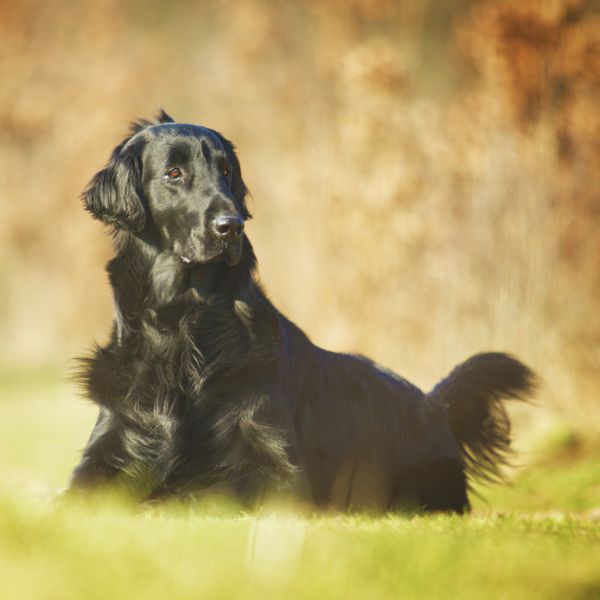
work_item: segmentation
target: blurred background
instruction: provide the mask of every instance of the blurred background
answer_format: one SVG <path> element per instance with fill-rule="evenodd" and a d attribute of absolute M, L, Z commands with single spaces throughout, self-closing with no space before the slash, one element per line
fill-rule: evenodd
<path fill-rule="evenodd" d="M 554 414 L 576 426 L 600 423 L 600 2 L 581 0 L 332 0 L 142 1 L 1 0 L 0 13 L 0 360 L 4 373 L 50 368 L 68 372 L 69 358 L 106 339 L 112 317 L 111 294 L 103 269 L 112 252 L 105 229 L 82 211 L 79 194 L 136 117 L 152 117 L 161 106 L 178 121 L 203 124 L 223 132 L 238 148 L 254 217 L 248 229 L 259 259 L 261 277 L 274 303 L 318 343 L 330 349 L 365 353 L 427 389 L 471 353 L 492 349 L 513 352 L 537 369 L 544 381 L 539 408 L 526 423 L 539 425 Z"/>

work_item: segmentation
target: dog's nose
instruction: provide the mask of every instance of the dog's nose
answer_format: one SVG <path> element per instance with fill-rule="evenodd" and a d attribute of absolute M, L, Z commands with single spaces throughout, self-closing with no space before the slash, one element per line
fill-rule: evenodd
<path fill-rule="evenodd" d="M 236 238 L 241 236 L 244 228 L 244 223 L 242 219 L 236 216 L 219 216 L 214 219 L 212 223 L 213 229 L 217 236 L 224 239 Z"/>

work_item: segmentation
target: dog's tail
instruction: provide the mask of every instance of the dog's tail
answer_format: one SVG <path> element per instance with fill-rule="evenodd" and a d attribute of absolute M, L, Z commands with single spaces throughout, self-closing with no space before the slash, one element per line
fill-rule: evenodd
<path fill-rule="evenodd" d="M 428 394 L 432 401 L 445 407 L 448 412 L 450 428 L 461 449 L 467 473 L 470 478 L 481 481 L 504 481 L 502 467 L 508 465 L 511 453 L 511 426 L 503 401 L 511 399 L 526 401 L 536 386 L 536 376 L 529 368 L 513 357 L 502 353 L 482 353 L 474 356 L 458 366 Z"/>

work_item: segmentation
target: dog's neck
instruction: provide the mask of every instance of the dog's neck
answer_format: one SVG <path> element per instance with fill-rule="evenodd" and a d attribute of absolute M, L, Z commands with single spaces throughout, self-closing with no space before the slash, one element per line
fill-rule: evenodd
<path fill-rule="evenodd" d="M 178 353 L 182 348 L 179 342 L 188 343 L 193 339 L 194 350 L 202 360 L 193 367 L 205 371 L 207 365 L 232 364 L 236 362 L 259 365 L 271 362 L 276 359 L 280 337 L 279 313 L 268 300 L 254 276 L 256 260 L 250 243 L 245 238 L 241 261 L 233 267 L 221 262 L 193 266 L 187 265 L 174 253 L 162 251 L 139 236 L 125 233 L 124 238 L 117 240 L 115 257 L 109 262 L 107 269 L 114 294 L 115 316 L 113 334 L 116 345 L 137 344 L 144 338 L 144 346 L 152 346 L 158 354 L 166 353 L 175 361 L 180 360 Z M 251 350 L 251 362 L 246 354 Z"/>
<path fill-rule="evenodd" d="M 136 330 L 147 312 L 163 312 L 177 307 L 184 311 L 197 307 L 230 304 L 232 308 L 237 298 L 247 293 L 248 288 L 255 287 L 254 278 L 256 259 L 250 242 L 245 237 L 241 261 L 233 267 L 222 261 L 198 265 L 188 265 L 177 255 L 169 250 L 162 250 L 158 245 L 152 231 L 145 231 L 140 234 L 133 234 L 127 231 L 119 231 L 115 237 L 115 257 L 107 264 L 107 270 L 114 295 L 116 313 L 128 328 Z"/>

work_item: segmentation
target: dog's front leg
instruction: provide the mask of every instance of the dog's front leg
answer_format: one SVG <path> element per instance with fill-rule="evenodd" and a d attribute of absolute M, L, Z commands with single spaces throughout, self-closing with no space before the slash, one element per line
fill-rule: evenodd
<path fill-rule="evenodd" d="M 72 473 L 68 488 L 70 492 L 90 490 L 107 484 L 117 476 L 120 471 L 120 465 L 124 462 L 121 438 L 113 417 L 109 410 L 101 407 L 98 418 L 89 439 L 80 462 Z"/>

